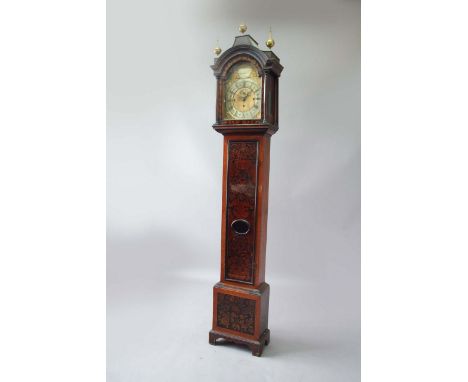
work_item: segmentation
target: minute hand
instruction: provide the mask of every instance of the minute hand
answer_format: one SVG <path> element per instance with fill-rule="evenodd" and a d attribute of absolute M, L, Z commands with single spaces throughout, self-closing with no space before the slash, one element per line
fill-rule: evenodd
<path fill-rule="evenodd" d="M 245 101 L 250 95 L 251 94 L 253 93 L 251 92 L 248 93 L 244 96 L 242 100 L 243 100 L 244 103 Z"/>

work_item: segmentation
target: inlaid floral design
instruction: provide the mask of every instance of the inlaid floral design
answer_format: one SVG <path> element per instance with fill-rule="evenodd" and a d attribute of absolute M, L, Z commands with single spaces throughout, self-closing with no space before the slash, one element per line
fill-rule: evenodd
<path fill-rule="evenodd" d="M 220 327 L 252 335 L 254 334 L 255 326 L 255 311 L 256 301 L 252 299 L 248 299 L 222 293 L 218 293 L 217 298 L 217 325 Z"/>
<path fill-rule="evenodd" d="M 258 141 L 230 141 L 229 143 L 227 198 L 227 236 L 225 266 L 225 277 L 230 280 L 253 283 L 254 268 L 255 236 L 256 193 L 257 185 L 257 167 L 258 145 Z M 246 234 L 235 233 L 230 224 L 237 219 L 242 219 L 248 222 L 250 229 Z"/>

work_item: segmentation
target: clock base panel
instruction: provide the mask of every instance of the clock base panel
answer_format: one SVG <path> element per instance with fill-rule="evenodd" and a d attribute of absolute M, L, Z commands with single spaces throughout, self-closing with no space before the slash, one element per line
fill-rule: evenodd
<path fill-rule="evenodd" d="M 210 343 L 214 344 L 217 338 L 223 338 L 228 341 L 248 345 L 252 351 L 252 354 L 258 356 L 262 354 L 264 345 L 269 342 L 270 334 L 268 327 L 268 318 L 269 298 L 270 286 L 266 283 L 261 283 L 257 288 L 249 288 L 236 285 L 219 282 L 213 287 L 213 325 L 210 334 Z"/>

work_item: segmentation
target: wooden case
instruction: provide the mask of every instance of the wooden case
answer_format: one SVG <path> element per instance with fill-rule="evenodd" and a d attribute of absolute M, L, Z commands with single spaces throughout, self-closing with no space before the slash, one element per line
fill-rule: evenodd
<path fill-rule="evenodd" d="M 237 36 L 233 47 L 220 56 L 212 67 L 217 80 L 216 122 L 212 127 L 224 136 L 222 213 L 221 236 L 221 267 L 220 282 L 213 287 L 213 326 L 209 336 L 209 342 L 215 345 L 218 338 L 247 345 L 251 348 L 253 355 L 260 356 L 270 337 L 268 326 L 269 286 L 265 281 L 265 270 L 268 208 L 268 196 L 271 136 L 278 130 L 278 79 L 282 70 L 278 57 L 270 51 L 260 51 L 251 36 Z M 257 67 L 262 78 L 261 118 L 256 120 L 223 120 L 224 81 L 230 68 L 238 62 L 249 62 Z"/>

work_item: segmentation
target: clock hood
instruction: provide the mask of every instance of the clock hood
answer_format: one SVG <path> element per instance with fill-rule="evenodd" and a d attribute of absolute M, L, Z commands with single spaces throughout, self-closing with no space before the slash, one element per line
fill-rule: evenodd
<path fill-rule="evenodd" d="M 284 67 L 280 64 L 280 59 L 271 51 L 263 51 L 258 48 L 258 43 L 249 35 L 241 35 L 235 37 L 233 46 L 227 50 L 219 57 L 214 59 L 214 64 L 210 67 L 214 70 L 214 75 L 218 78 L 222 78 L 226 73 L 230 66 L 236 61 L 238 61 L 238 57 L 245 56 L 252 58 L 257 62 L 263 73 L 269 72 L 279 77 Z"/>

